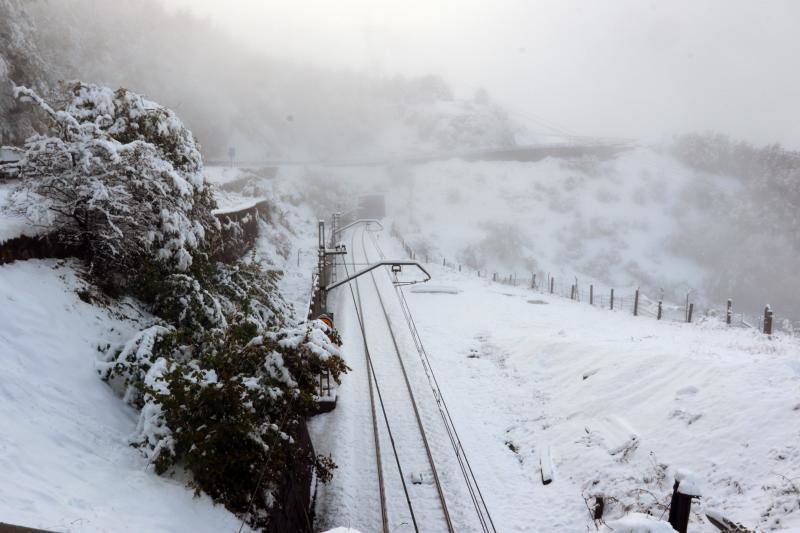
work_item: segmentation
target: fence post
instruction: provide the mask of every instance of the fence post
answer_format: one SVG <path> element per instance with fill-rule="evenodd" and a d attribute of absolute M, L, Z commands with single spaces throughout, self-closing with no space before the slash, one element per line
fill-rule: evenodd
<path fill-rule="evenodd" d="M 693 303 L 690 303 L 688 309 L 687 319 L 687 323 L 691 323 L 692 322 L 692 318 L 694 305 Z"/>
<path fill-rule="evenodd" d="M 764 334 L 772 335 L 773 329 L 773 312 L 770 306 L 766 305 L 764 313 L 764 318 L 763 322 L 764 322 L 763 330 Z"/>
<path fill-rule="evenodd" d="M 458 270 L 460 273 L 461 271 L 461 266 L 459 263 Z"/>
<path fill-rule="evenodd" d="M 614 290 L 615 289 L 611 288 L 610 293 L 610 309 L 613 310 L 614 308 Z"/>
<path fill-rule="evenodd" d="M 445 267 L 446 267 L 446 260 L 443 256 L 443 261 L 442 266 Z"/>
<path fill-rule="evenodd" d="M 493 272 L 492 280 L 495 281 L 496 281 L 497 277 L 496 271 L 494 274 Z"/>
<path fill-rule="evenodd" d="M 732 301 L 730 298 L 727 300 L 726 319 L 726 323 L 727 325 L 731 325 L 732 321 Z"/>
<path fill-rule="evenodd" d="M 688 290 L 686 294 L 685 305 L 685 316 L 687 320 L 687 322 L 690 322 L 689 315 L 689 298 L 691 290 L 692 289 Z"/>
<path fill-rule="evenodd" d="M 634 306 L 633 313 L 634 316 L 638 316 L 639 295 L 639 289 L 638 286 L 635 292 Z"/>
<path fill-rule="evenodd" d="M 691 503 L 694 496 L 681 493 L 679 489 L 680 481 L 676 480 L 674 486 L 671 501 L 668 521 L 673 528 L 679 533 L 687 533 L 689 519 L 691 508 Z"/>
<path fill-rule="evenodd" d="M 571 285 L 570 299 L 573 300 L 575 299 L 575 284 Z"/>
<path fill-rule="evenodd" d="M 590 284 L 589 293 L 589 301 L 590 305 L 592 305 L 594 304 L 593 291 L 593 284 Z"/>
<path fill-rule="evenodd" d="M 536 274 L 534 273 L 532 274 L 531 289 L 535 289 L 536 285 Z"/>
<path fill-rule="evenodd" d="M 658 301 L 657 320 L 661 320 L 662 316 L 662 300 L 660 300 Z"/>
<path fill-rule="evenodd" d="M 553 294 L 554 290 L 554 277 L 551 277 L 550 280 L 550 294 Z"/>

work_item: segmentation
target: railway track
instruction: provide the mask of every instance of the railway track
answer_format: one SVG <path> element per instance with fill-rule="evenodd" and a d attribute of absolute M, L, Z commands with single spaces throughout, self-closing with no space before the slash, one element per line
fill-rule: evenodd
<path fill-rule="evenodd" d="M 369 414 L 371 422 L 372 457 L 363 456 L 363 469 L 372 462 L 380 513 L 380 527 L 377 523 L 374 530 L 427 532 L 482 531 L 486 533 L 497 533 L 440 389 L 401 287 L 396 287 L 397 274 L 385 267 L 373 270 L 350 281 L 344 286 L 348 293 L 341 304 L 351 300 L 357 320 L 365 358 L 363 363 L 369 389 Z M 338 266 L 347 278 L 362 266 L 372 264 L 376 258 L 385 259 L 377 239 L 364 228 L 351 230 L 349 253 Z"/>
<path fill-rule="evenodd" d="M 420 361 L 440 417 L 441 425 L 444 429 L 451 447 L 452 455 L 448 455 L 448 459 L 454 459 L 460 473 L 463 484 L 461 488 L 467 490 L 459 493 L 458 501 L 464 501 L 468 498 L 475 512 L 475 517 L 483 533 L 496 533 L 496 529 L 490 513 L 452 418 L 427 352 L 420 336 L 410 307 L 403 291 L 403 284 L 394 283 L 394 289 L 404 318 Z M 370 234 L 372 244 L 382 260 L 386 258 L 374 234 Z M 448 464 L 455 472 L 456 464 L 448 460 Z M 398 281 L 398 273 L 391 273 L 394 282 Z M 445 435 L 441 435 L 443 441 Z"/>
<path fill-rule="evenodd" d="M 429 440 L 403 357 L 375 273 L 371 273 L 352 282 L 353 298 L 361 325 L 371 389 L 370 394 L 379 490 L 381 494 L 383 531 L 413 530 L 418 531 L 455 531 Z M 365 229 L 351 232 L 350 265 L 355 271 L 357 263 L 370 261 L 365 238 Z"/>

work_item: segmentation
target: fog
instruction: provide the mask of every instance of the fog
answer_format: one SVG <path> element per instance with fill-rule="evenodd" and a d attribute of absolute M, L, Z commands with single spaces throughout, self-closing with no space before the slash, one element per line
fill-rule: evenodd
<path fill-rule="evenodd" d="M 579 278 L 679 298 L 688 288 L 716 308 L 729 297 L 752 312 L 775 303 L 783 317 L 800 318 L 800 218 L 800 170 L 799 71 L 794 68 L 800 37 L 794 26 L 800 15 L 798 2 L 679 1 L 665 2 L 469 1 L 299 0 L 125 0 L 41 0 L 34 2 L 1 2 L 0 38 L 0 144 L 21 144 L 36 128 L 36 119 L 12 105 L 11 81 L 49 92 L 66 79 L 134 90 L 174 110 L 198 139 L 207 166 L 227 166 L 230 147 L 239 166 L 274 167 L 271 175 L 290 176 L 322 218 L 338 207 L 333 190 L 352 203 L 363 190 L 385 191 L 396 227 L 421 249 L 476 268 L 513 274 L 537 269 L 567 279 Z M 620 152 L 508 156 L 509 152 L 568 142 L 589 145 L 597 140 L 628 139 Z M 489 152 L 491 161 L 475 161 L 475 155 Z"/>
<path fill-rule="evenodd" d="M 440 74 L 454 86 L 457 95 L 467 95 L 484 86 L 497 101 L 526 120 L 528 127 L 549 131 L 540 124 L 541 118 L 573 134 L 641 138 L 698 130 L 716 130 L 759 144 L 778 142 L 793 148 L 800 148 L 800 122 L 791 119 L 797 115 L 800 72 L 793 67 L 800 40 L 795 24 L 800 18 L 800 4 L 791 0 L 764 2 L 719 0 L 666 2 L 627 0 L 612 2 L 565 1 L 483 0 L 445 1 L 415 0 L 392 2 L 385 0 L 268 0 L 164 0 L 172 10 L 187 9 L 216 23 L 254 50 L 298 63 L 351 68 L 375 73 Z"/>

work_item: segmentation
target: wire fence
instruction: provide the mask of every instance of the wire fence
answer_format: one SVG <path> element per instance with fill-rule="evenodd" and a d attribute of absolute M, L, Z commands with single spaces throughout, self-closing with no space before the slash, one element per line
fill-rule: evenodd
<path fill-rule="evenodd" d="M 800 335 L 800 322 L 785 316 L 776 315 L 768 304 L 762 315 L 733 311 L 733 300 L 729 299 L 725 305 L 715 306 L 706 305 L 701 310 L 689 292 L 682 303 L 668 302 L 661 296 L 655 297 L 638 288 L 617 289 L 592 283 L 580 283 L 576 277 L 569 283 L 547 272 L 539 271 L 519 276 L 515 273 L 503 274 L 487 269 L 474 269 L 460 263 L 450 261 L 441 253 L 429 250 L 418 254 L 392 225 L 390 232 L 392 236 L 398 239 L 409 258 L 428 264 L 437 264 L 446 269 L 489 279 L 497 283 L 518 287 L 525 287 L 542 294 L 549 294 L 609 310 L 666 321 L 690 323 L 697 320 L 715 317 L 734 328 L 753 328 L 770 335 L 778 331 L 793 335 Z"/>

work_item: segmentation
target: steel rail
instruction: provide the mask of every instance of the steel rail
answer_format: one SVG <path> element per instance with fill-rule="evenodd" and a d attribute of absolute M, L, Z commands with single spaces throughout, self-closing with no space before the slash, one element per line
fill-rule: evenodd
<path fill-rule="evenodd" d="M 371 406 L 373 410 L 373 432 L 375 441 L 377 466 L 381 499 L 382 526 L 384 533 L 389 533 L 388 514 L 386 508 L 385 490 L 379 437 L 374 409 L 374 398 L 371 384 L 374 382 L 388 435 L 392 448 L 396 466 L 398 470 L 404 493 L 411 517 L 415 532 L 419 533 L 415 515 L 399 458 L 393 435 L 386 411 L 377 376 L 374 370 L 363 319 L 363 307 L 359 282 L 355 279 L 355 292 L 351 283 L 349 286 L 359 323 L 365 350 L 365 354 L 368 366 L 368 377 L 372 377 L 368 384 L 370 390 Z M 351 238 L 351 245 L 354 244 L 354 234 Z M 346 261 L 344 267 L 347 275 Z"/>
<path fill-rule="evenodd" d="M 482 528 L 485 532 L 496 531 L 494 524 L 480 488 L 451 416 L 426 350 L 423 344 L 402 287 L 395 287 L 406 320 L 416 347 L 420 356 L 440 412 L 466 484 L 472 501 Z M 384 258 L 384 254 L 374 236 L 370 235 L 373 245 L 380 256 Z"/>
<path fill-rule="evenodd" d="M 464 462 L 466 455 L 463 449 L 459 449 L 460 442 L 457 443 L 457 435 L 454 436 L 455 428 L 450 417 L 445 413 L 446 403 L 443 410 L 444 399 L 438 387 L 431 378 L 432 369 L 427 361 L 427 357 L 423 357 L 423 348 L 406 300 L 400 288 L 396 286 L 396 291 L 404 317 L 411 333 L 415 346 L 419 354 L 435 399 L 439 412 L 458 463 L 463 478 L 483 532 L 488 533 L 488 524 L 483 514 L 475 488 L 471 482 L 470 477 Z M 382 259 L 385 255 L 374 236 L 370 235 L 374 247 Z"/>
<path fill-rule="evenodd" d="M 370 276 L 373 283 L 392 342 L 397 359 L 400 365 L 406 387 L 414 413 L 417 424 L 431 470 L 440 503 L 448 531 L 454 533 L 454 529 L 438 473 L 421 417 L 416 399 L 412 389 L 408 375 L 386 307 L 374 274 L 370 268 Z M 365 232 L 361 231 L 362 249 L 365 261 L 369 261 L 365 240 Z"/>

